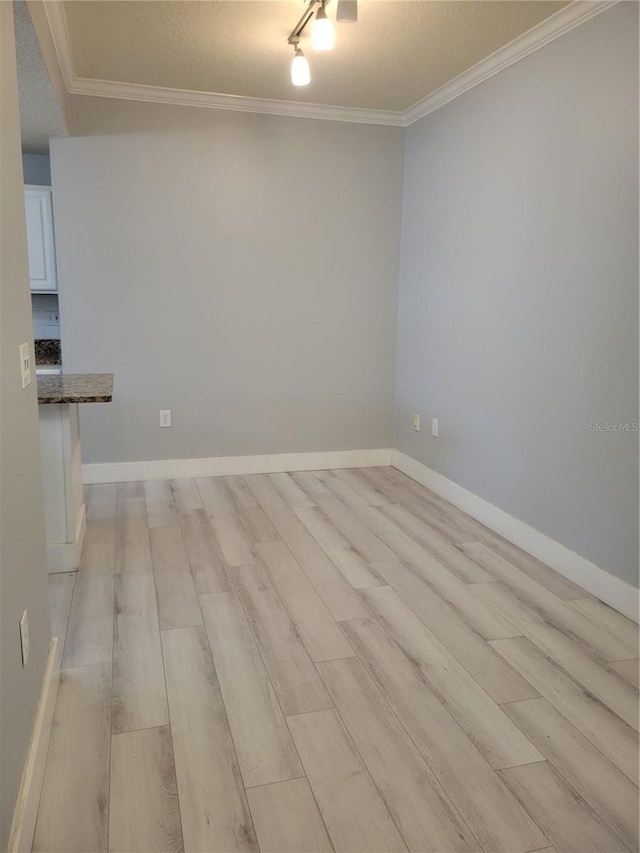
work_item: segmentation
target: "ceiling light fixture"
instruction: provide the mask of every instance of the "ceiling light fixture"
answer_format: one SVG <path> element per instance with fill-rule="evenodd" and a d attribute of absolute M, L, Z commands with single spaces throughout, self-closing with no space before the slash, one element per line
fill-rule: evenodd
<path fill-rule="evenodd" d="M 308 85 L 310 81 L 310 71 L 308 62 L 299 46 L 300 39 L 307 24 L 315 17 L 312 32 L 312 47 L 318 51 L 327 51 L 333 49 L 335 40 L 333 24 L 327 16 L 325 6 L 331 0 L 308 0 L 306 8 L 304 13 L 288 37 L 288 43 L 293 47 L 295 52 L 291 65 L 291 78 L 293 85 L 300 86 Z M 357 0 L 339 0 L 337 11 L 337 20 L 341 22 L 357 22 Z"/>
<path fill-rule="evenodd" d="M 307 86 L 310 82 L 310 71 L 308 62 L 302 50 L 298 47 L 296 42 L 294 56 L 291 65 L 291 81 L 294 86 Z"/>
<path fill-rule="evenodd" d="M 333 49 L 335 41 L 333 25 L 327 16 L 325 9 L 325 0 L 322 0 L 320 7 L 317 12 L 312 31 L 312 46 L 315 51 L 328 51 Z"/>
<path fill-rule="evenodd" d="M 358 18 L 357 0 L 338 0 L 336 18 L 337 22 L 341 22 L 356 23 Z"/>

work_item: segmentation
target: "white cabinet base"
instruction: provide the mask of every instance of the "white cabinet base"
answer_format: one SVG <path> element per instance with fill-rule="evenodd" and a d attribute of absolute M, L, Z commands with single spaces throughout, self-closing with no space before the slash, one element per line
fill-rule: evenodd
<path fill-rule="evenodd" d="M 74 541 L 65 543 L 47 543 L 47 561 L 48 573 L 55 573 L 75 571 L 79 568 L 86 526 L 86 519 L 85 506 L 83 503 L 81 510 Z"/>
<path fill-rule="evenodd" d="M 48 567 L 49 573 L 73 571 L 79 567 L 86 523 L 85 509 L 82 491 L 82 471 L 77 404 L 48 404 L 39 407 L 47 545 Z"/>

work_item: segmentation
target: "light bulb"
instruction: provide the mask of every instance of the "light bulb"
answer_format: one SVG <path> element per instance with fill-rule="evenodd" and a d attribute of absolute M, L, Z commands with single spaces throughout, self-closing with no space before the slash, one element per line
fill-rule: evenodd
<path fill-rule="evenodd" d="M 332 23 L 328 18 L 325 11 L 324 6 L 322 6 L 317 13 L 312 32 L 312 46 L 315 51 L 325 51 L 332 50 L 334 46 L 334 31 Z"/>
<path fill-rule="evenodd" d="M 297 48 L 291 64 L 291 80 L 293 85 L 298 86 L 307 86 L 310 82 L 310 71 L 308 62 L 301 49 Z"/>

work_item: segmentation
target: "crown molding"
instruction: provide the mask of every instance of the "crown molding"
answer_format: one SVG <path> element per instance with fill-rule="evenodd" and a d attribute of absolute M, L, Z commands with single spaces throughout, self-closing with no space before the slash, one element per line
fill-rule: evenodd
<path fill-rule="evenodd" d="M 292 101 L 257 98 L 83 78 L 76 77 L 68 28 L 61 0 L 44 0 L 44 7 L 62 77 L 68 94 L 246 112 L 269 115 L 405 127 L 410 125 L 614 5 L 621 0 L 576 0 L 404 111 L 391 111 L 326 105 Z"/>
<path fill-rule="evenodd" d="M 575 0 L 573 2 L 501 48 L 432 93 L 414 104 L 403 112 L 404 125 L 408 126 L 531 54 L 595 16 L 617 4 L 621 0 Z"/>
<path fill-rule="evenodd" d="M 51 35 L 61 75 L 68 95 L 72 85 L 76 79 L 69 32 L 63 6 L 62 0 L 43 0 L 43 6 Z"/>
<path fill-rule="evenodd" d="M 177 105 L 201 107 L 288 117 L 308 118 L 367 124 L 405 126 L 402 112 L 365 109 L 272 99 L 268 99 L 158 87 L 148 85 L 123 83 L 81 78 L 76 78 L 68 89 L 69 94 Z"/>

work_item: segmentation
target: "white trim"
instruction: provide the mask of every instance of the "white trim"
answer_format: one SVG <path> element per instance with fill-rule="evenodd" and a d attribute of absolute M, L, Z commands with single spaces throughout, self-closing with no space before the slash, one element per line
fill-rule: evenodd
<path fill-rule="evenodd" d="M 342 468 L 391 466 L 392 449 L 351 450 L 298 453 L 163 460 L 111 463 L 83 464 L 83 483 L 88 484 L 138 481 L 154 479 L 172 479 L 209 476 L 256 474 Z"/>
<path fill-rule="evenodd" d="M 143 84 L 132 84 L 81 78 L 75 78 L 68 90 L 70 94 L 169 104 L 183 106 L 191 106 L 287 117 L 306 118 L 357 123 L 397 126 L 404 126 L 403 113 L 394 111 L 356 108 L 282 100 L 258 98 L 160 87 Z"/>
<path fill-rule="evenodd" d="M 67 23 L 61 0 L 46 0 L 44 7 L 61 74 L 68 94 L 211 108 L 271 115 L 406 127 L 527 56 L 617 3 L 620 0 L 576 0 L 404 111 L 366 109 L 240 96 L 82 78 L 76 76 Z"/>
<path fill-rule="evenodd" d="M 404 111 L 403 116 L 404 127 L 410 125 L 519 61 L 614 5 L 621 0 L 576 0 L 567 6 L 515 39 Z"/>
<path fill-rule="evenodd" d="M 639 622 L 639 590 L 544 534 L 402 452 L 393 450 L 393 466 L 421 484 L 430 489 L 488 527 L 551 567 L 559 573 L 635 622 Z"/>
<path fill-rule="evenodd" d="M 60 71 L 64 85 L 68 94 L 71 86 L 76 80 L 75 70 L 68 27 L 62 0 L 49 0 L 43 3 L 45 14 L 51 35 Z"/>
<path fill-rule="evenodd" d="M 58 638 L 51 638 L 41 692 L 15 809 L 8 842 L 8 853 L 31 853 L 38 809 L 42 786 L 59 680 L 60 660 L 57 651 Z"/>
<path fill-rule="evenodd" d="M 74 571 L 79 568 L 86 527 L 86 509 L 84 504 L 81 505 L 76 522 L 75 541 L 67 543 L 47 543 L 47 566 L 49 574 Z"/>

